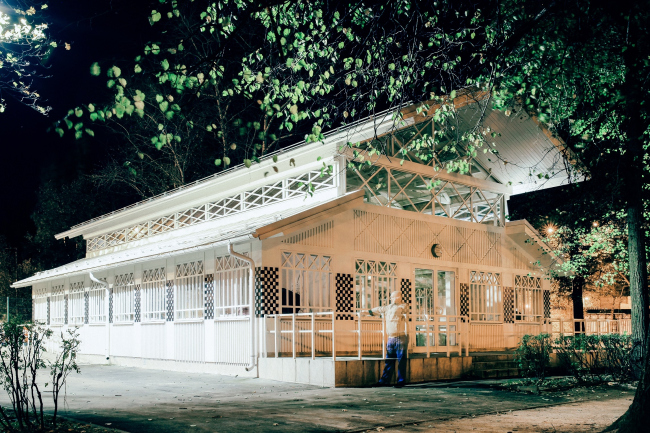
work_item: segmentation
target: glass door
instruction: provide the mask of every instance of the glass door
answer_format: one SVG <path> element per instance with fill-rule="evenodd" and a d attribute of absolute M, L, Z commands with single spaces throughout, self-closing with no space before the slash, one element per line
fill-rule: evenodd
<path fill-rule="evenodd" d="M 415 268 L 415 295 L 413 308 L 414 314 L 413 320 L 415 329 L 415 335 L 414 352 L 433 352 L 443 350 L 448 346 L 456 346 L 457 318 L 456 320 L 457 311 L 455 277 L 455 272 L 451 271 Z"/>

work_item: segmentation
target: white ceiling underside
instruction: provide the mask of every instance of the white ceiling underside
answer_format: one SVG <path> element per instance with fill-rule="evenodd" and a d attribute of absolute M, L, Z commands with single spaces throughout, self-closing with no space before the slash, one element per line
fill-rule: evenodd
<path fill-rule="evenodd" d="M 575 168 L 569 164 L 556 145 L 545 134 L 541 127 L 525 113 L 521 112 L 506 116 L 503 111 L 487 109 L 482 126 L 499 135 L 493 138 L 489 132 L 487 136 L 488 143 L 495 143 L 489 149 L 496 149 L 496 154 L 489 151 L 485 153 L 480 148 L 476 158 L 483 168 L 491 171 L 492 176 L 502 183 L 512 185 L 514 195 L 564 185 L 570 183 L 571 178 L 576 176 Z M 481 114 L 481 106 L 490 102 L 486 101 L 464 107 L 459 110 L 459 114 L 461 125 L 460 129 L 464 131 L 475 125 Z"/>

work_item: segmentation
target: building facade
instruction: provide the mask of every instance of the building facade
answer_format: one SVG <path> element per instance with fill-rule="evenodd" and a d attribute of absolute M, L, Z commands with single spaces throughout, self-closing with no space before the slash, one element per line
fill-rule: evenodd
<path fill-rule="evenodd" d="M 531 160 L 547 169 L 564 164 L 563 149 L 530 118 L 508 118 L 495 110 L 485 119 L 499 129 L 498 158 L 478 154 L 471 161 L 468 175 L 451 173 L 433 168 L 451 159 L 468 157 L 460 150 L 452 154 L 442 145 L 427 162 L 413 156 L 413 143 L 431 136 L 435 128 L 433 120 L 411 113 L 396 131 L 390 115 L 333 132 L 322 142 L 294 146 L 249 168 L 240 167 L 75 226 L 57 238 L 83 236 L 87 243 L 86 258 L 14 283 L 14 287 L 32 287 L 34 318 L 58 331 L 71 327 L 79 328 L 82 356 L 94 362 L 279 378 L 277 359 L 292 360 L 290 380 L 329 384 L 331 380 L 302 380 L 301 358 L 312 361 L 311 376 L 317 359 L 381 358 L 385 339 L 381 320 L 363 315 L 363 310 L 387 304 L 392 291 L 401 291 L 403 301 L 409 305 L 409 353 L 413 358 L 498 350 L 515 347 L 521 335 L 542 332 L 550 316 L 550 285 L 542 273 L 553 257 L 527 221 L 508 221 L 506 205 L 510 194 L 543 187 L 531 172 Z M 377 139 L 385 149 L 383 157 L 366 153 L 363 142 Z M 467 104 L 462 115 L 471 120 L 479 104 Z M 547 181 L 550 187 L 567 181 L 560 174 Z M 349 161 L 371 160 L 371 164 L 348 168 Z"/>

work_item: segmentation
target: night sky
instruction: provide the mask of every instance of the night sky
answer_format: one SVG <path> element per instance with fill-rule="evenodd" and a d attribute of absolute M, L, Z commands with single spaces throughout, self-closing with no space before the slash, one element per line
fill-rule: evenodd
<path fill-rule="evenodd" d="M 152 3 L 146 1 L 104 0 L 56 0 L 49 3 L 50 35 L 60 44 L 48 61 L 45 72 L 51 78 L 35 80 L 34 86 L 44 98 L 43 104 L 53 106 L 49 116 L 44 116 L 12 99 L 5 97 L 8 106 L 6 112 L 0 115 L 0 144 L 2 151 L 0 174 L 0 234 L 4 234 L 12 245 L 17 246 L 24 237 L 26 232 L 33 229 L 29 216 L 34 208 L 37 190 L 42 181 L 51 180 L 65 182 L 101 163 L 103 153 L 102 148 L 110 138 L 103 137 L 92 141 L 85 139 L 76 141 L 70 133 L 62 139 L 53 132 L 45 132 L 54 121 L 62 118 L 68 110 L 82 103 L 92 102 L 101 92 L 105 83 L 104 78 L 91 76 L 89 72 L 90 65 L 95 61 L 106 64 L 115 61 L 133 59 L 147 42 L 150 26 L 147 20 Z M 63 46 L 66 42 L 72 46 L 68 52 Z"/>

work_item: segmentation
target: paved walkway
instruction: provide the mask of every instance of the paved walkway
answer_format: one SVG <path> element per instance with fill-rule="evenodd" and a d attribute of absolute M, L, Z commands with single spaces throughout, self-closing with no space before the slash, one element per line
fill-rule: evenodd
<path fill-rule="evenodd" d="M 408 386 L 401 389 L 387 388 L 335 389 L 246 378 L 184 373 L 111 366 L 96 366 L 84 365 L 81 374 L 70 376 L 62 415 L 84 421 L 137 433 L 196 432 L 251 432 L 266 431 L 291 432 L 358 432 L 383 427 L 390 432 L 409 425 L 420 431 L 445 420 L 470 419 L 477 416 L 591 400 L 615 400 L 620 401 L 633 397 L 633 391 L 612 388 L 598 391 L 572 391 L 551 397 L 511 393 L 490 389 L 480 382 L 434 383 Z M 6 395 L 0 395 L 0 402 L 6 403 Z"/>

